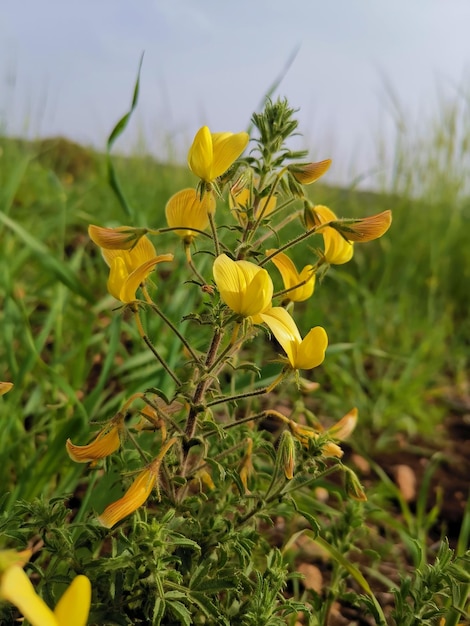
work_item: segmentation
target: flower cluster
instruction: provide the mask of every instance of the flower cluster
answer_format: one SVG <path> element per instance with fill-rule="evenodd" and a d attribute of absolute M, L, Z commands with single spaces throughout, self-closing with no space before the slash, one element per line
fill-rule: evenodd
<path fill-rule="evenodd" d="M 188 166 L 198 180 L 195 186 L 178 191 L 168 201 L 164 210 L 167 224 L 156 229 L 127 226 L 112 228 L 90 225 L 89 234 L 109 267 L 108 292 L 134 315 L 140 335 L 175 384 L 174 397 L 166 403 L 150 391 L 133 395 L 89 444 L 82 446 L 67 442 L 67 453 L 77 462 L 97 462 L 125 445 L 129 432 L 125 417 L 132 412 L 145 424 L 135 428 L 158 430 L 158 449 L 154 456 L 144 453 L 145 462 L 122 497 L 109 505 L 98 518 L 102 525 L 110 528 L 143 504 L 155 488 L 159 497 L 162 488 L 179 502 L 195 481 L 212 490 L 210 467 L 192 451 L 195 437 L 201 436 L 201 418 L 221 406 L 270 393 L 280 382 L 293 377 L 300 384 L 299 370 L 311 370 L 322 364 L 328 345 L 327 331 L 318 324 L 301 331 L 294 318 L 294 306 L 313 297 L 318 273 L 324 274 L 330 265 L 344 264 L 353 258 L 355 244 L 383 236 L 392 221 L 390 211 L 359 219 L 339 219 L 329 207 L 312 203 L 305 188 L 326 173 L 331 164 L 330 158 L 317 162 L 304 161 L 305 153 L 295 153 L 285 148 L 284 141 L 295 129 L 291 110 L 282 103 L 266 103 L 271 117 L 278 115 L 277 125 L 268 124 L 261 114 L 252 118 L 260 137 L 251 139 L 252 149 L 243 157 L 250 141 L 248 133 L 212 133 L 206 125 L 198 131 L 188 153 Z M 174 253 L 158 254 L 149 236 L 161 237 L 169 232 L 180 238 L 188 271 L 204 300 L 204 324 L 213 330 L 205 355 L 181 331 L 178 323 L 169 319 L 152 294 L 156 288 L 156 272 L 161 264 L 175 261 Z M 278 377 L 270 385 L 228 393 L 223 389 L 218 376 L 256 336 L 275 338 L 281 365 Z M 284 440 L 289 442 L 285 457 L 286 479 L 292 479 L 295 470 L 293 442 L 308 450 L 309 442 L 321 438 L 324 458 L 342 456 L 338 444 L 354 427 L 358 413 L 354 412 L 327 431 L 280 418 Z M 181 371 L 174 371 L 150 341 L 139 313 L 143 307 L 157 314 L 181 342 L 186 361 L 187 379 L 181 379 Z M 245 438 L 246 451 L 239 467 L 240 484 L 247 493 L 254 451 L 253 438 Z M 315 240 L 318 248 L 302 251 L 307 263 L 298 269 L 295 250 Z M 282 244 L 282 237 L 288 226 L 296 223 L 297 232 Z M 195 248 L 205 263 L 196 265 L 193 255 Z M 176 487 L 170 486 L 172 472 L 176 480 Z M 237 424 L 223 422 L 224 429 Z"/>

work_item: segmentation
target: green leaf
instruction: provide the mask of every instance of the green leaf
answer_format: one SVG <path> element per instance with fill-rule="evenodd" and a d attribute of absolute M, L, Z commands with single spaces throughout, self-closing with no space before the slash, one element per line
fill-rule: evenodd
<path fill-rule="evenodd" d="M 127 201 L 120 185 L 111 157 L 111 150 L 115 142 L 118 138 L 125 130 L 137 105 L 140 87 L 140 75 L 143 59 L 142 53 L 138 68 L 137 77 L 134 88 L 131 106 L 129 110 L 117 123 L 109 135 L 107 143 L 107 158 L 108 180 L 111 187 L 118 199 L 126 215 L 133 219 L 134 211 Z"/>
<path fill-rule="evenodd" d="M 185 605 L 178 601 L 171 602 L 167 602 L 167 606 L 169 610 L 173 615 L 179 619 L 182 626 L 191 626 L 192 623 L 191 614 Z"/>
<path fill-rule="evenodd" d="M 95 298 L 88 290 L 84 288 L 83 284 L 64 262 L 56 258 L 47 247 L 41 241 L 37 239 L 17 222 L 0 211 L 0 221 L 17 235 L 21 240 L 31 251 L 45 270 L 66 286 L 73 292 L 79 295 L 89 302 L 94 304 Z"/>

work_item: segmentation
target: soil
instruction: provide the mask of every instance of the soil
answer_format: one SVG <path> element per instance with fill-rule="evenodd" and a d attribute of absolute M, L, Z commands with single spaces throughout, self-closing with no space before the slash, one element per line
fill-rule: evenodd
<path fill-rule="evenodd" d="M 454 550 L 458 541 L 470 488 L 470 398 L 463 402 L 455 403 L 441 427 L 437 431 L 432 442 L 420 440 L 397 440 L 395 448 L 381 454 L 374 461 L 393 481 L 412 512 L 416 511 L 421 490 L 426 494 L 426 507 L 427 513 L 434 508 L 436 515 L 428 534 L 429 549 L 431 554 L 445 536 Z M 414 569 L 406 547 L 399 544 L 399 537 L 394 548 L 395 559 L 381 561 L 378 571 L 398 586 L 401 575 Z M 328 626 L 359 626 L 376 624 L 373 618 L 365 616 L 361 610 L 345 603 L 333 605 Z M 328 563 L 317 558 L 307 558 L 300 565 L 300 570 L 305 577 L 305 584 L 321 594 L 322 581 L 328 580 Z M 368 462 L 346 448 L 346 463 L 355 469 L 367 491 L 373 488 L 374 474 Z M 394 597 L 387 588 L 378 581 L 367 577 L 370 585 L 383 609 L 386 616 L 394 609 Z M 395 506 L 392 501 L 390 514 L 400 519 L 401 515 L 398 497 Z M 381 529 L 374 524 L 377 540 L 380 541 Z M 361 594 L 361 589 L 352 582 L 351 589 Z M 432 458 L 435 463 L 433 470 L 429 471 Z M 470 625 L 470 619 L 459 623 Z M 359 554 L 358 561 L 362 560 Z"/>

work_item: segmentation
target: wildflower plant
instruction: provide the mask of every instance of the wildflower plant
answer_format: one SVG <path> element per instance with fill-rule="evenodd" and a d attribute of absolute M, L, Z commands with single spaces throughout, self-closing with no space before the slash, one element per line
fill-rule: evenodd
<path fill-rule="evenodd" d="M 300 614 L 313 615 L 314 605 L 303 598 L 287 598 L 284 592 L 291 574 L 281 550 L 300 529 L 310 528 L 327 545 L 320 519 L 303 505 L 303 495 L 328 486 L 329 476 L 338 475 L 342 502 L 363 502 L 367 496 L 352 470 L 342 463 L 341 442 L 353 432 L 359 415 L 354 407 L 344 406 L 344 415 L 323 424 L 313 411 L 310 388 L 315 387 L 315 370 L 327 357 L 328 329 L 314 322 L 311 327 L 298 327 L 296 306 L 308 307 L 315 321 L 315 300 L 321 297 L 321 281 L 331 265 L 347 263 L 354 255 L 354 246 L 382 236 L 392 223 L 390 210 L 360 219 L 340 218 L 331 209 L 313 202 L 308 186 L 326 173 L 332 161 L 308 162 L 306 152 L 290 150 L 289 141 L 298 129 L 294 111 L 285 100 L 267 101 L 263 112 L 252 115 L 252 133 L 211 132 L 205 125 L 197 133 L 188 151 L 188 166 L 196 178 L 194 187 L 177 191 L 164 206 L 155 208 L 156 222 L 146 226 L 90 224 L 88 232 L 109 268 L 107 291 L 115 299 L 114 314 L 133 320 L 142 344 L 134 349 L 148 351 L 166 379 L 164 390 L 154 386 L 128 393 L 117 413 L 107 416 L 91 442 L 68 439 L 65 447 L 72 462 L 88 463 L 97 483 L 121 473 L 121 497 L 111 497 L 90 521 L 89 530 L 75 531 L 56 550 L 56 559 L 80 534 L 82 547 L 101 541 L 100 547 L 74 556 L 75 569 L 90 576 L 94 594 L 90 613 L 98 623 L 206 624 L 280 625 Z M 185 293 L 192 309 L 177 316 L 170 305 L 175 288 Z M 279 543 L 270 535 L 281 518 L 292 530 Z M 177 358 L 164 348 L 177 343 Z M 288 397 L 287 409 L 279 407 L 279 397 Z M 374 605 L 378 621 L 384 623 L 378 605 Z M 157 338 L 152 316 L 159 321 Z"/>

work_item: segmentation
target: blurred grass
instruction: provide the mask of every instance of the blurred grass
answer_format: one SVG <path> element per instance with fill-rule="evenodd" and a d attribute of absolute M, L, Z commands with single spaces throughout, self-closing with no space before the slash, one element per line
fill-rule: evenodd
<path fill-rule="evenodd" d="M 0 139 L 0 326 L 0 379 L 14 381 L 15 389 L 0 400 L 0 484 L 11 493 L 9 505 L 16 499 L 72 491 L 82 469 L 68 462 L 63 445 L 67 436 L 83 442 L 92 420 L 104 420 L 119 408 L 124 395 L 153 386 L 171 394 L 171 385 L 151 356 L 134 348 L 141 343 L 131 321 L 111 309 L 114 302 L 106 293 L 107 268 L 86 235 L 89 222 L 114 226 L 128 221 L 107 182 L 105 156 L 62 139 L 31 143 L 6 138 Z M 316 297 L 296 309 L 296 317 L 303 334 L 314 324 L 325 325 L 331 344 L 325 364 L 311 375 L 321 382 L 321 413 L 337 419 L 354 405 L 361 411 L 357 439 L 369 453 L 384 446 L 399 432 L 429 436 L 446 412 L 445 398 L 464 392 L 468 379 L 470 325 L 468 313 L 470 200 L 462 163 L 469 162 L 470 132 L 464 121 L 465 105 L 443 108 L 442 119 L 430 122 L 422 136 L 408 135 L 400 125 L 395 145 L 393 177 L 377 193 L 315 185 L 311 194 L 316 202 L 329 205 L 340 217 L 362 216 L 392 208 L 393 226 L 382 240 L 357 247 L 352 263 L 334 268 L 316 289 Z M 164 225 L 164 206 L 171 193 L 196 182 L 184 168 L 162 164 L 145 155 L 113 159 L 125 197 L 136 211 L 136 225 Z M 192 310 L 196 291 L 183 284 L 176 264 L 158 267 L 158 287 L 173 294 L 166 313 L 185 333 L 182 317 Z M 182 347 L 153 316 L 149 321 L 149 335 L 172 367 L 176 367 Z M 175 251 L 179 243 L 169 235 L 155 239 L 158 251 Z M 195 333 L 202 349 L 206 341 L 204 329 Z M 259 358 L 272 358 L 262 346 Z M 305 264 L 305 255 L 297 254 L 297 262 Z"/>

